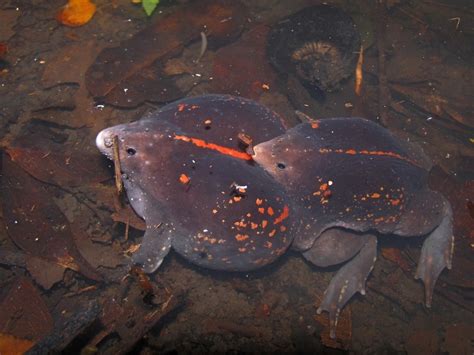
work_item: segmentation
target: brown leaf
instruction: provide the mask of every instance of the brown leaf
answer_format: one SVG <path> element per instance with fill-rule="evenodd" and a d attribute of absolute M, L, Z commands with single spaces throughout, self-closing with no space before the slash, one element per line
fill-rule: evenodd
<path fill-rule="evenodd" d="M 243 35 L 242 39 L 236 43 L 222 48 L 217 51 L 214 63 L 213 72 L 213 88 L 221 93 L 236 94 L 247 98 L 258 99 L 262 93 L 273 88 L 275 84 L 276 74 L 268 62 L 266 55 L 266 41 L 269 30 L 268 26 L 260 25 Z"/>
<path fill-rule="evenodd" d="M 56 55 L 47 62 L 41 80 L 42 84 L 46 88 L 61 84 L 70 83 L 76 83 L 82 86 L 84 81 L 84 74 L 88 67 L 93 63 L 95 58 L 103 47 L 104 46 L 96 41 L 91 40 L 86 42 L 76 43 L 71 44 L 59 49 Z"/>
<path fill-rule="evenodd" d="M 95 62 L 86 73 L 86 84 L 89 91 L 95 98 L 100 98 L 105 102 L 119 105 L 136 106 L 149 98 L 155 101 L 164 100 L 169 100 L 169 95 L 165 90 L 171 89 L 176 94 L 174 85 L 163 85 L 156 78 L 167 80 L 164 74 L 159 61 L 163 61 L 180 52 L 184 46 L 192 41 L 200 38 L 200 32 L 204 31 L 208 34 L 209 46 L 221 45 L 233 39 L 242 31 L 246 18 L 246 10 L 240 2 L 233 0 L 203 0 L 185 4 L 175 12 L 165 17 L 157 17 L 156 22 L 126 41 L 122 42 L 120 47 L 106 48 L 100 53 Z"/>
<path fill-rule="evenodd" d="M 111 177 L 110 173 L 105 167 L 103 163 L 103 159 L 93 146 L 81 151 L 79 146 L 74 146 L 55 143 L 49 140 L 36 136 L 33 141 L 31 136 L 25 135 L 24 137 L 16 140 L 6 149 L 11 158 L 26 171 L 37 179 L 45 182 L 63 187 L 72 187 L 97 182 L 101 182 Z"/>
<path fill-rule="evenodd" d="M 28 339 L 36 342 L 51 332 L 53 328 L 53 319 L 46 305 L 37 290 L 27 278 L 23 277 L 19 277 L 11 284 L 5 296 L 0 303 L 0 329 L 5 333 L 24 339 Z"/>
<path fill-rule="evenodd" d="M 474 325 L 467 323 L 454 323 L 446 326 L 445 340 L 445 344 L 444 349 L 450 354 L 472 354 L 472 334 L 474 334 Z"/>
<path fill-rule="evenodd" d="M 43 258 L 62 266 L 81 272 L 84 276 L 99 281 L 102 277 L 83 258 L 78 251 L 72 238 L 72 233 L 68 221 L 53 201 L 43 185 L 31 177 L 17 165 L 11 161 L 5 153 L 2 158 L 1 200 L 5 223 L 8 234 L 15 244 L 26 253 Z"/>
<path fill-rule="evenodd" d="M 388 248 L 382 248 L 382 254 L 384 258 L 393 262 L 399 266 L 403 271 L 407 272 L 411 271 L 411 268 L 409 263 L 403 256 L 399 248 L 392 248 L 386 247 Z"/>
<path fill-rule="evenodd" d="M 88 262 L 96 268 L 103 267 L 110 268 L 114 268 L 120 265 L 122 265 L 129 263 L 121 254 L 110 245 L 103 245 L 92 241 L 88 235 L 83 230 L 80 221 L 75 221 L 71 226 L 74 233 L 76 245 L 81 254 Z"/>
<path fill-rule="evenodd" d="M 15 33 L 13 28 L 16 24 L 21 12 L 16 10 L 13 8 L 8 8 L 4 7 L 6 8 L 0 10 L 0 17 L 3 21 L 0 21 L 0 41 L 5 42 L 11 38 Z"/>
<path fill-rule="evenodd" d="M 63 279 L 64 272 L 65 268 L 55 263 L 50 262 L 38 257 L 27 255 L 26 258 L 26 267 L 31 275 L 40 286 L 47 290 L 51 288 L 55 284 Z"/>

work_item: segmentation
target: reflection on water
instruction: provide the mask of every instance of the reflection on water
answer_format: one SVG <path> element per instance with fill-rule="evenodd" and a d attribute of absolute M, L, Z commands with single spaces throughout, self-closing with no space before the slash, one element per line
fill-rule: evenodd
<path fill-rule="evenodd" d="M 32 348 L 38 351 L 91 349 L 117 352 L 131 349 L 188 352 L 326 351 L 381 352 L 472 353 L 472 268 L 474 203 L 473 126 L 473 37 L 474 7 L 467 1 L 384 2 L 376 7 L 370 2 L 333 1 L 323 6 L 311 1 L 162 1 L 149 19 L 140 7 L 125 1 L 96 1 L 97 12 L 81 27 L 66 27 L 54 18 L 62 4 L 51 2 L 26 3 L 10 0 L 0 4 L 0 133 L 2 138 L 0 283 L 1 353 Z M 153 195 L 152 221 L 147 228 L 130 206 L 129 199 L 150 199 L 149 190 L 140 188 L 136 196 L 116 195 L 112 161 L 103 158 L 94 143 L 97 133 L 107 127 L 132 122 L 176 99 L 205 94 L 230 94 L 255 100 L 279 114 L 278 133 L 308 119 L 315 126 L 328 117 L 365 117 L 421 148 L 433 164 L 428 185 L 448 199 L 453 209 L 455 244 L 452 270 L 442 272 L 436 285 L 431 309 L 424 308 L 423 284 L 413 279 L 424 239 L 378 236 L 377 261 L 367 281 L 366 294 L 354 296 L 340 314 L 335 340 L 329 337 L 328 313 L 316 314 L 333 275 L 341 266 L 316 267 L 291 250 L 273 263 L 253 272 L 232 273 L 198 268 L 172 250 L 155 273 L 148 275 L 138 268 L 130 268 L 130 258 L 139 249 L 145 229 L 154 236 L 172 229 L 170 219 L 197 226 L 206 221 L 207 191 L 224 190 L 223 201 L 230 212 L 252 192 L 238 180 L 251 171 L 255 183 L 264 181 L 256 165 L 240 169 L 227 158 L 258 153 L 259 134 L 270 139 L 270 123 L 255 123 L 235 109 L 213 118 L 213 108 L 184 130 L 180 113 L 192 118 L 198 107 L 172 105 L 172 126 L 181 128 L 172 144 L 188 144 L 184 155 L 171 149 L 146 148 L 151 157 L 169 157 L 151 174 L 139 174 L 137 185 L 143 186 L 142 178 L 163 183 L 154 189 L 165 195 Z M 263 220 L 255 219 L 262 207 L 267 225 L 283 220 L 285 192 L 269 183 L 261 187 L 272 197 L 279 196 L 271 211 L 258 205 L 253 215 L 229 223 L 229 228 L 263 228 Z M 334 202 L 336 187 L 316 178 L 313 185 L 320 203 Z M 201 199 L 178 200 L 170 186 L 176 182 L 184 194 L 193 195 L 193 173 L 202 177 Z M 426 199 L 410 230 L 419 229 L 437 204 Z M 327 256 L 350 249 L 336 237 L 333 244 L 318 243 L 328 248 Z M 360 139 L 364 152 L 380 151 L 372 135 Z M 358 130 L 346 129 L 345 137 L 333 143 L 353 143 Z M 134 147 L 125 147 L 119 159 L 142 156 Z M 383 168 L 367 175 L 367 181 L 384 181 Z M 224 133 L 221 121 L 230 132 L 244 130 L 243 142 Z M 168 163 L 181 163 L 181 156 L 189 160 L 184 167 L 164 171 Z M 208 249 L 197 253 L 212 267 L 212 255 Z M 330 160 L 331 169 L 339 173 L 348 166 Z M 223 183 L 217 172 L 236 177 L 232 184 Z M 197 235 L 210 244 L 214 239 L 201 230 Z M 178 178 L 164 182 L 156 179 L 169 173 Z M 246 242 L 247 233 L 239 233 L 235 243 Z M 273 245 L 262 243 L 259 250 L 272 251 Z M 358 267 L 355 258 L 348 264 L 352 272 Z M 208 209 L 218 217 L 221 205 Z M 185 212 L 192 207 L 203 214 L 192 215 Z M 287 169 L 289 163 L 279 161 L 279 169 Z M 201 172 L 218 174 L 207 179 Z M 214 159 L 215 151 L 226 157 Z M 220 235 L 214 244 L 229 237 Z"/>

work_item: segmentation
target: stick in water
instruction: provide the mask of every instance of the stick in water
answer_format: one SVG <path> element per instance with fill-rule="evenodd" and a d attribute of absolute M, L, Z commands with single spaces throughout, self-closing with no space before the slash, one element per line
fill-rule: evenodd
<path fill-rule="evenodd" d="M 119 151 L 119 145 L 118 136 L 114 136 L 113 139 L 113 159 L 114 163 L 115 181 L 116 188 L 119 195 L 123 192 L 123 184 L 121 176 L 121 169 Z"/>

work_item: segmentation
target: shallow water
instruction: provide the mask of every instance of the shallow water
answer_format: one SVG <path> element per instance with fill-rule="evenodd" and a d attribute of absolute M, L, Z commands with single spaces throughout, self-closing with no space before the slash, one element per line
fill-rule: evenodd
<path fill-rule="evenodd" d="M 0 5 L 0 45 L 0 70 L 0 134 L 3 149 L 0 242 L 0 338 L 7 339 L 15 349 L 79 350 L 85 347 L 100 352 L 225 352 L 434 353 L 471 354 L 473 327 L 472 278 L 474 234 L 474 121 L 472 117 L 474 8 L 468 1 L 387 2 L 386 6 L 376 7 L 370 2 L 328 1 L 351 15 L 363 48 L 352 55 L 346 76 L 329 92 L 300 80 L 291 68 L 276 67 L 269 58 L 283 52 L 266 47 L 268 33 L 284 18 L 318 2 L 265 0 L 234 2 L 230 15 L 213 15 L 203 26 L 192 9 L 199 1 L 164 1 L 149 19 L 140 7 L 125 0 L 97 1 L 97 12 L 88 24 L 73 28 L 59 24 L 54 17 L 63 1 L 6 1 Z M 433 162 L 429 187 L 442 193 L 453 206 L 455 245 L 452 271 L 443 270 L 436 286 L 431 310 L 423 305 L 423 284 L 413 278 L 423 238 L 379 237 L 377 262 L 367 282 L 366 296 L 356 295 L 341 314 L 336 340 L 329 339 L 327 314 L 317 315 L 315 311 L 331 278 L 339 267 L 315 268 L 295 252 L 288 252 L 274 263 L 252 273 L 224 273 L 197 268 L 172 251 L 155 274 L 147 276 L 129 266 L 130 256 L 141 242 L 144 224 L 127 205 L 127 200 L 116 198 L 112 163 L 103 158 L 95 146 L 95 135 L 104 128 L 136 120 L 173 100 L 208 93 L 225 93 L 254 99 L 278 113 L 288 128 L 300 122 L 297 110 L 314 119 L 349 116 L 365 117 L 382 125 L 401 138 L 418 144 Z M 95 60 L 105 47 L 120 48 L 106 53 L 108 66 Z M 230 11 L 230 4 L 221 2 L 221 12 Z"/>

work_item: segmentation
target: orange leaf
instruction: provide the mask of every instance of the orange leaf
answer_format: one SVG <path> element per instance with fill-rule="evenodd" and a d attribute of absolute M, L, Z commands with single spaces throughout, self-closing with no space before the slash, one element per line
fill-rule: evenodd
<path fill-rule="evenodd" d="M 69 0 L 67 4 L 59 11 L 56 17 L 57 20 L 64 25 L 72 27 L 82 26 L 91 20 L 96 10 L 96 5 L 89 0 Z"/>
<path fill-rule="evenodd" d="M 23 354 L 31 348 L 35 344 L 32 341 L 25 339 L 18 338 L 14 336 L 2 333 L 0 333 L 0 354 Z"/>

